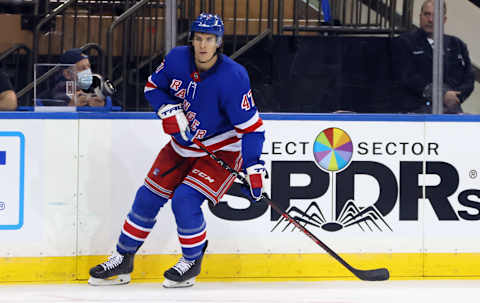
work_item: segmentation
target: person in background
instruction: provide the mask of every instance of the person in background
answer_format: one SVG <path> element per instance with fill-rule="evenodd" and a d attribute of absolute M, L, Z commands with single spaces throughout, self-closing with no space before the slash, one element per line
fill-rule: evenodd
<path fill-rule="evenodd" d="M 426 113 L 432 113 L 432 81 L 433 59 L 433 46 L 435 42 L 433 38 L 434 24 L 434 0 L 425 0 L 422 5 L 420 15 L 420 28 L 411 32 L 403 34 L 398 38 L 397 45 L 393 50 L 400 52 L 397 63 L 397 70 L 399 74 L 402 91 L 398 106 L 401 112 Z M 444 68 L 443 101 L 444 113 L 454 114 L 463 112 L 461 105 L 472 93 L 474 86 L 474 74 L 466 44 L 460 39 L 454 36 L 444 35 Z M 444 12 L 443 23 L 447 21 L 447 8 L 444 1 Z"/>
<path fill-rule="evenodd" d="M 60 58 L 60 64 L 74 64 L 75 68 L 70 68 L 62 69 L 60 77 L 56 83 L 51 96 L 51 99 L 58 100 L 60 101 L 59 106 L 65 105 L 72 106 L 85 106 L 100 107 L 105 105 L 105 100 L 98 96 L 89 92 L 93 82 L 93 78 L 89 59 L 87 55 L 83 53 L 80 48 L 74 48 L 66 51 Z M 76 90 L 74 94 L 75 98 L 70 95 L 67 87 L 69 83 L 75 76 L 77 79 Z"/>
<path fill-rule="evenodd" d="M 0 71 L 0 111 L 12 111 L 16 110 L 17 106 L 17 98 L 12 85 L 10 82 L 6 73 L 1 70 Z"/>

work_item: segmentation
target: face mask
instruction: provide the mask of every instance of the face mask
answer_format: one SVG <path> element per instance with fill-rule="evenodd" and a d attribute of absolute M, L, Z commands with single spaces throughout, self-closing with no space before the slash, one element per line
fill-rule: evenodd
<path fill-rule="evenodd" d="M 93 81 L 91 69 L 87 69 L 77 73 L 77 78 L 78 83 L 77 83 L 80 88 L 85 90 L 89 88 L 92 84 Z"/>

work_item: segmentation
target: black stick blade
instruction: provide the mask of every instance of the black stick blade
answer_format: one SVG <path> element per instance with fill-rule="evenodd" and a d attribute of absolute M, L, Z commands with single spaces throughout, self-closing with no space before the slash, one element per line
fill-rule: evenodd
<path fill-rule="evenodd" d="M 366 281 L 384 281 L 389 279 L 389 273 L 388 269 L 384 268 L 379 268 L 381 269 L 367 270 L 357 270 L 351 271 L 360 279 Z"/>

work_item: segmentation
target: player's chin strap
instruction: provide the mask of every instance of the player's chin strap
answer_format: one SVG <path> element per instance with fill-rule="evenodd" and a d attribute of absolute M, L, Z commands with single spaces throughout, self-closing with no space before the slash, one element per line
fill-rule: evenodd
<path fill-rule="evenodd" d="M 389 272 L 386 268 L 382 268 L 370 270 L 360 270 L 353 267 L 349 264 L 347 262 L 309 231 L 294 218 L 277 206 L 276 203 L 269 199 L 265 193 L 263 192 L 261 200 L 266 203 L 286 220 L 299 229 L 318 245 L 323 248 L 326 252 L 340 263 L 357 277 L 362 280 L 369 281 L 381 281 L 389 279 Z M 194 138 L 192 141 L 211 157 L 215 161 L 221 166 L 233 175 L 244 184 L 248 184 L 246 178 L 239 172 L 232 168 L 225 162 L 219 158 L 202 143 L 198 139 Z M 297 219 L 301 221 L 301 218 Z"/>
<path fill-rule="evenodd" d="M 217 50 L 212 56 L 211 58 L 205 61 L 198 61 L 203 64 L 204 64 L 208 63 L 214 59 L 218 54 Z"/>

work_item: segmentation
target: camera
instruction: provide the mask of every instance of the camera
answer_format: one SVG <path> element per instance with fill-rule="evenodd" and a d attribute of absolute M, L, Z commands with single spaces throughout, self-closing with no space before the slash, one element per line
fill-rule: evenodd
<path fill-rule="evenodd" d="M 103 100 L 108 96 L 112 96 L 116 92 L 115 88 L 113 84 L 110 80 L 104 79 L 101 75 L 97 74 L 92 74 L 92 84 L 89 90 L 99 97 Z"/>

